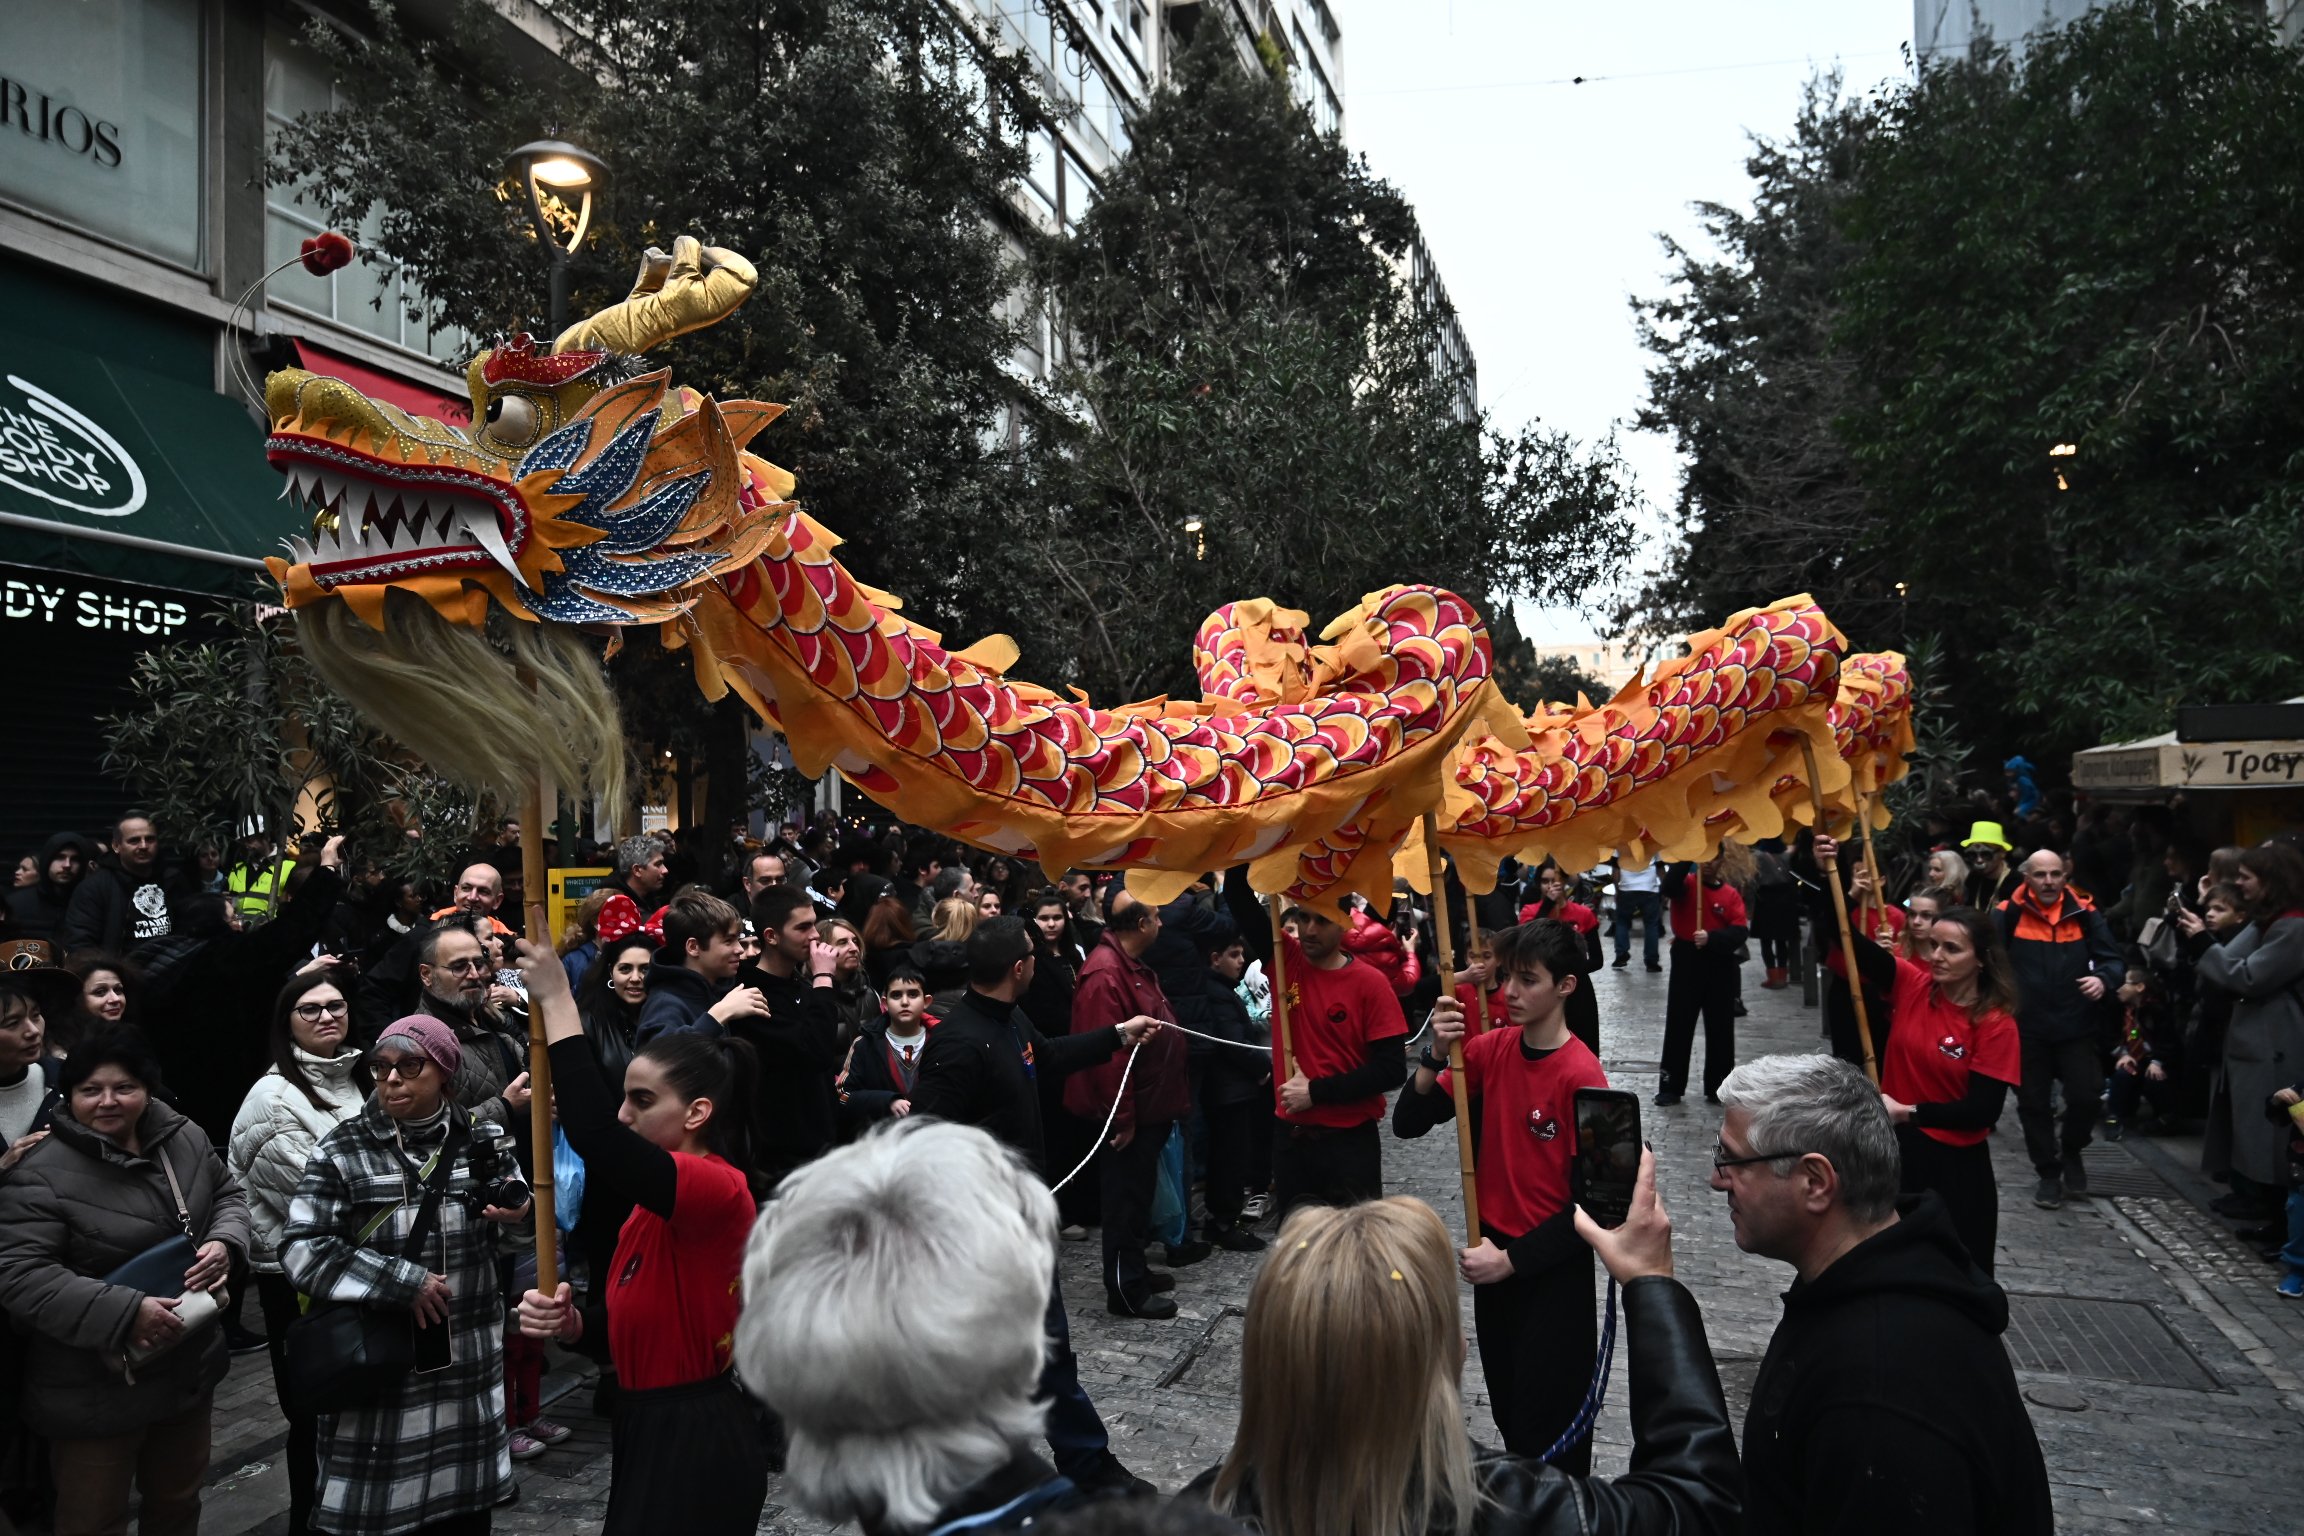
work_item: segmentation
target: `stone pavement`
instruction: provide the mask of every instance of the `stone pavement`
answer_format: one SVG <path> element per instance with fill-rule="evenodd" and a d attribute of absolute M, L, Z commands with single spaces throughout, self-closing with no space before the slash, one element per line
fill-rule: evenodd
<path fill-rule="evenodd" d="M 2252 1535 L 2304 1528 L 2304 1309 L 2274 1297 L 2275 1272 L 2198 1203 L 2216 1192 L 2166 1149 L 2140 1137 L 2090 1150 L 2089 1172 L 2101 1195 L 2052 1213 L 2035 1210 L 2012 1106 L 1995 1140 L 2002 1201 L 1998 1272 L 2017 1317 L 2009 1339 L 2054 1483 L 2060 1531 L 2131 1532 L 2158 1527 Z M 1094 1242 L 1065 1244 L 1061 1267 L 1083 1373 L 1125 1463 L 1170 1490 L 1222 1456 L 1235 1420 L 1240 1318 L 1257 1256 L 1222 1253 L 1177 1273 L 1178 1318 L 1154 1323 L 1106 1315 Z M 1706 1185 L 1720 1114 L 1697 1099 L 1670 1110 L 1643 1109 L 1675 1228 L 1678 1273 L 1700 1298 L 1737 1424 L 1790 1272 L 1736 1250 L 1721 1201 Z M 278 1421 L 263 1356 L 237 1361 L 217 1406 L 216 1478 L 205 1529 L 223 1533 L 284 1531 Z M 521 1469 L 522 1499 L 497 1516 L 498 1530 L 592 1533 L 604 1508 L 608 1473 L 607 1434 L 579 1390 L 552 1409 L 577 1437 Z M 1646 973 L 1635 967 L 1600 974 L 1605 1064 L 1614 1082 L 1647 1096 L 1654 1091 L 1665 977 Z M 1749 1018 L 1739 1022 L 1742 1055 L 1816 1048 L 1820 1015 L 1791 992 L 1763 991 L 1757 964 L 1746 969 Z M 1452 1225 L 1459 1219 L 1452 1137 L 1436 1133 L 1419 1142 L 1385 1141 L 1388 1189 L 1429 1199 Z M 1596 1427 L 1599 1473 L 1622 1472 L 1630 1449 L 1620 1375 Z M 829 1528 L 787 1508 L 774 1484 L 762 1532 L 817 1533 Z M 1495 1441 L 1474 1354 L 1467 1374 L 1467 1419 L 1477 1437 Z"/>

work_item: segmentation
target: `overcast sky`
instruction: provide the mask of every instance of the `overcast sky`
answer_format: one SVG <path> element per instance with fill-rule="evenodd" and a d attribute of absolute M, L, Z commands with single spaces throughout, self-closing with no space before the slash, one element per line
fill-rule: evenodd
<path fill-rule="evenodd" d="M 1778 137 L 1790 126 L 1810 75 L 1837 64 L 1855 93 L 1905 73 L 1912 0 L 1641 0 L 1641 4 L 1563 4 L 1556 0 L 1330 0 L 1344 35 L 1346 140 L 1413 201 L 1478 361 L 1481 402 L 1506 431 L 1535 418 L 1589 439 L 1630 420 L 1643 398 L 1647 355 L 1639 348 L 1627 299 L 1662 291 L 1665 263 L 1656 234 L 1699 240 L 1694 201 L 1749 204 L 1743 164 L 1751 134 Z M 1676 487 L 1675 455 L 1665 439 L 1626 432 L 1625 447 L 1661 529 Z M 1522 617 L 1539 639 L 1575 641 L 1592 633 L 1574 614 L 1537 613 L 1523 606 Z"/>

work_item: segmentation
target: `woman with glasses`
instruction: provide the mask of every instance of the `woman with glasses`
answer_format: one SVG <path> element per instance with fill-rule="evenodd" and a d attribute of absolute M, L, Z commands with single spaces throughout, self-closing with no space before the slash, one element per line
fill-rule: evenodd
<path fill-rule="evenodd" d="M 331 968 L 297 975 L 282 989 L 273 1007 L 269 1036 L 272 1065 L 248 1092 L 231 1127 L 228 1162 L 248 1195 L 253 1231 L 250 1260 L 264 1320 L 276 1387 L 285 1403 L 285 1334 L 300 1312 L 297 1294 L 281 1270 L 280 1248 L 294 1194 L 323 1137 L 359 1112 L 373 1085 L 362 1054 L 349 1043 L 348 975 Z M 286 1447 L 292 1532 L 307 1532 L 319 1470 L 315 1419 L 291 1414 Z"/>
<path fill-rule="evenodd" d="M 1933 1190 L 1939 1195 L 1972 1262 L 1988 1277 L 1993 1273 L 1999 1201 L 1988 1141 L 2010 1090 L 2022 1081 L 2021 1047 L 2015 1015 L 2017 996 L 2010 962 L 1999 925 L 1972 908 L 1955 906 L 1939 911 L 1929 925 L 1924 962 L 1876 944 L 1858 943 L 1855 950 L 1866 994 L 1885 998 L 1887 1007 L 1871 1016 L 1882 1100 L 1896 1128 L 1904 1194 Z M 1814 843 L 1819 860 L 1833 860 L 1839 848 L 1833 839 L 1818 835 Z M 1825 961 L 1835 975 L 1844 975 L 1845 958 L 1837 946 L 1828 949 Z"/>
<path fill-rule="evenodd" d="M 492 1508 L 511 1491 L 510 1439 L 503 1397 L 503 1313 L 495 1265 L 501 1232 L 526 1215 L 531 1199 L 507 1136 L 455 1106 L 447 1087 L 462 1062 L 462 1047 L 445 1022 L 416 1014 L 386 1024 L 366 1060 L 376 1085 L 362 1111 L 323 1136 L 295 1193 L 279 1253 L 285 1274 L 297 1291 L 316 1300 L 412 1311 L 417 1328 L 448 1331 L 447 1366 L 411 1373 L 370 1403 L 317 1417 L 319 1478 L 313 1528 L 338 1536 L 457 1536 L 488 1531 Z M 435 1155 L 446 1163 L 444 1189 L 420 1261 L 401 1257 L 424 1203 L 419 1180 Z"/>

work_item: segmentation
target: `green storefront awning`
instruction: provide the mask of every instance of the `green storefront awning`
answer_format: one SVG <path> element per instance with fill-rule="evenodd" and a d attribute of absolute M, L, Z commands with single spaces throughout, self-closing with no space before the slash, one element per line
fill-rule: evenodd
<path fill-rule="evenodd" d="M 283 482 L 264 460 L 262 429 L 239 402 L 189 383 L 103 358 L 101 336 L 90 337 L 91 351 L 70 350 L 50 341 L 0 329 L 0 561 L 220 596 L 247 597 L 255 591 L 263 556 L 278 553 L 295 519 L 278 499 Z"/>

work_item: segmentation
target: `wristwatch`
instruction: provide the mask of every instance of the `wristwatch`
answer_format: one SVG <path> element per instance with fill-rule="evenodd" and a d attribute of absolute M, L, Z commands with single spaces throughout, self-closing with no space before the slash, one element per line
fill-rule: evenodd
<path fill-rule="evenodd" d="M 1443 1059 L 1435 1059 L 1428 1045 L 1420 1048 L 1419 1065 L 1425 1069 L 1437 1072 L 1448 1069 L 1448 1062 Z"/>

